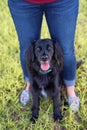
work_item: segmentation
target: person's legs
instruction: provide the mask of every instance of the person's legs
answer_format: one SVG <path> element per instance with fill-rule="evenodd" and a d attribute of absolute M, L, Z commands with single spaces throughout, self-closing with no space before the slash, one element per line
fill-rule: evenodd
<path fill-rule="evenodd" d="M 75 34 L 76 24 L 78 13 L 78 9 L 79 1 L 77 0 L 60 0 L 59 2 L 55 2 L 50 4 L 45 5 L 45 14 L 47 22 L 51 36 L 52 39 L 54 39 L 58 40 L 63 51 L 63 57 L 64 61 L 63 72 L 62 71 L 64 81 L 65 81 L 67 93 L 68 96 L 74 98 L 72 97 L 76 97 L 74 85 L 75 85 L 76 77 L 76 59 L 74 49 L 74 38 Z"/>
<path fill-rule="evenodd" d="M 30 84 L 30 79 L 31 77 L 27 70 L 26 63 L 26 58 L 25 53 L 28 47 L 31 42 L 40 38 L 41 25 L 42 21 L 43 12 L 40 7 L 40 5 L 37 5 L 25 2 L 22 0 L 9 0 L 8 3 L 9 8 L 14 22 L 15 27 L 17 32 L 20 45 L 20 58 L 23 71 L 25 82 L 26 80 L 26 88 L 25 86 L 26 91 L 29 90 Z"/>

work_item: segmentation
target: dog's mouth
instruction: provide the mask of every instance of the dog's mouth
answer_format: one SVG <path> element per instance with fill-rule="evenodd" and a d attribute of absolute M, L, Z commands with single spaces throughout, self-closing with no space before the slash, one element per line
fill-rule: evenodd
<path fill-rule="evenodd" d="M 50 66 L 49 61 L 41 61 L 41 69 L 44 71 L 46 71 L 50 69 Z"/>

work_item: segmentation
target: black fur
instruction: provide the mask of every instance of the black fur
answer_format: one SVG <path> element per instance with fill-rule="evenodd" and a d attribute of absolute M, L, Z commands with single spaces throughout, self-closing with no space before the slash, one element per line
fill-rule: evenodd
<path fill-rule="evenodd" d="M 26 53 L 27 63 L 27 67 L 30 72 L 31 72 L 33 79 L 31 85 L 31 91 L 33 99 L 32 114 L 31 122 L 34 123 L 36 118 L 37 120 L 39 113 L 40 96 L 49 97 L 51 97 L 53 100 L 53 107 L 54 117 L 53 115 L 54 120 L 61 120 L 62 118 L 60 104 L 60 81 L 61 83 L 60 75 L 63 65 L 63 56 L 62 51 L 57 41 L 49 39 L 44 39 L 36 41 L 35 41 L 31 44 L 30 45 Z M 44 72 L 41 68 L 41 62 L 46 63 L 44 62 L 49 62 L 50 67 L 49 70 L 45 71 Z M 82 62 L 77 62 L 77 66 L 78 68 L 81 63 Z"/>
<path fill-rule="evenodd" d="M 44 39 L 31 43 L 26 53 L 27 61 L 27 66 L 28 70 L 32 73 L 33 81 L 31 84 L 31 90 L 33 98 L 32 115 L 32 116 L 31 120 L 33 124 L 38 117 L 39 111 L 39 105 L 40 95 L 46 97 L 51 97 L 53 99 L 53 103 L 54 117 L 53 115 L 54 120 L 60 119 L 62 118 L 60 106 L 60 83 L 59 85 L 60 78 L 59 80 L 60 76 L 59 77 L 63 64 L 63 60 L 62 51 L 58 43 L 58 42 L 55 41 L 50 39 Z M 41 60 L 43 60 L 43 62 L 49 61 L 50 65 L 50 67 L 51 71 L 44 74 L 42 70 L 42 74 L 40 71 L 41 70 L 40 65 Z M 43 94 L 44 93 L 46 94 Z"/>

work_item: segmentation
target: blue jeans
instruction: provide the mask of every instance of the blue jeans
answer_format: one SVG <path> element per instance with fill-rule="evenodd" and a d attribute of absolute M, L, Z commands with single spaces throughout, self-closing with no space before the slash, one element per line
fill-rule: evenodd
<path fill-rule="evenodd" d="M 8 0 L 8 4 L 16 29 L 17 32 L 20 45 L 20 58 L 24 76 L 24 78 L 27 82 L 30 81 L 30 77 L 28 76 L 28 72 L 26 66 L 26 61 L 25 54 L 26 50 L 31 42 L 40 38 L 42 21 L 43 17 L 43 14 L 45 14 L 46 19 L 50 34 L 51 38 L 54 39 L 58 40 L 63 51 L 64 65 L 62 74 L 66 85 L 68 86 L 72 86 L 75 84 L 76 78 L 76 59 L 74 49 L 74 41 L 76 26 L 77 18 L 78 14 L 79 0 L 60 0 L 56 2 L 53 2 L 48 4 L 44 4 L 40 5 L 41 4 L 35 4 L 24 2 L 24 0 Z"/>

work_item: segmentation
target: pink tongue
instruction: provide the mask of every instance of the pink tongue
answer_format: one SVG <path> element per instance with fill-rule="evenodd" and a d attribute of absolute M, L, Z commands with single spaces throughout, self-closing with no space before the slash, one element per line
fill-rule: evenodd
<path fill-rule="evenodd" d="M 47 71 L 50 67 L 49 63 L 41 63 L 41 68 L 43 71 Z"/>

